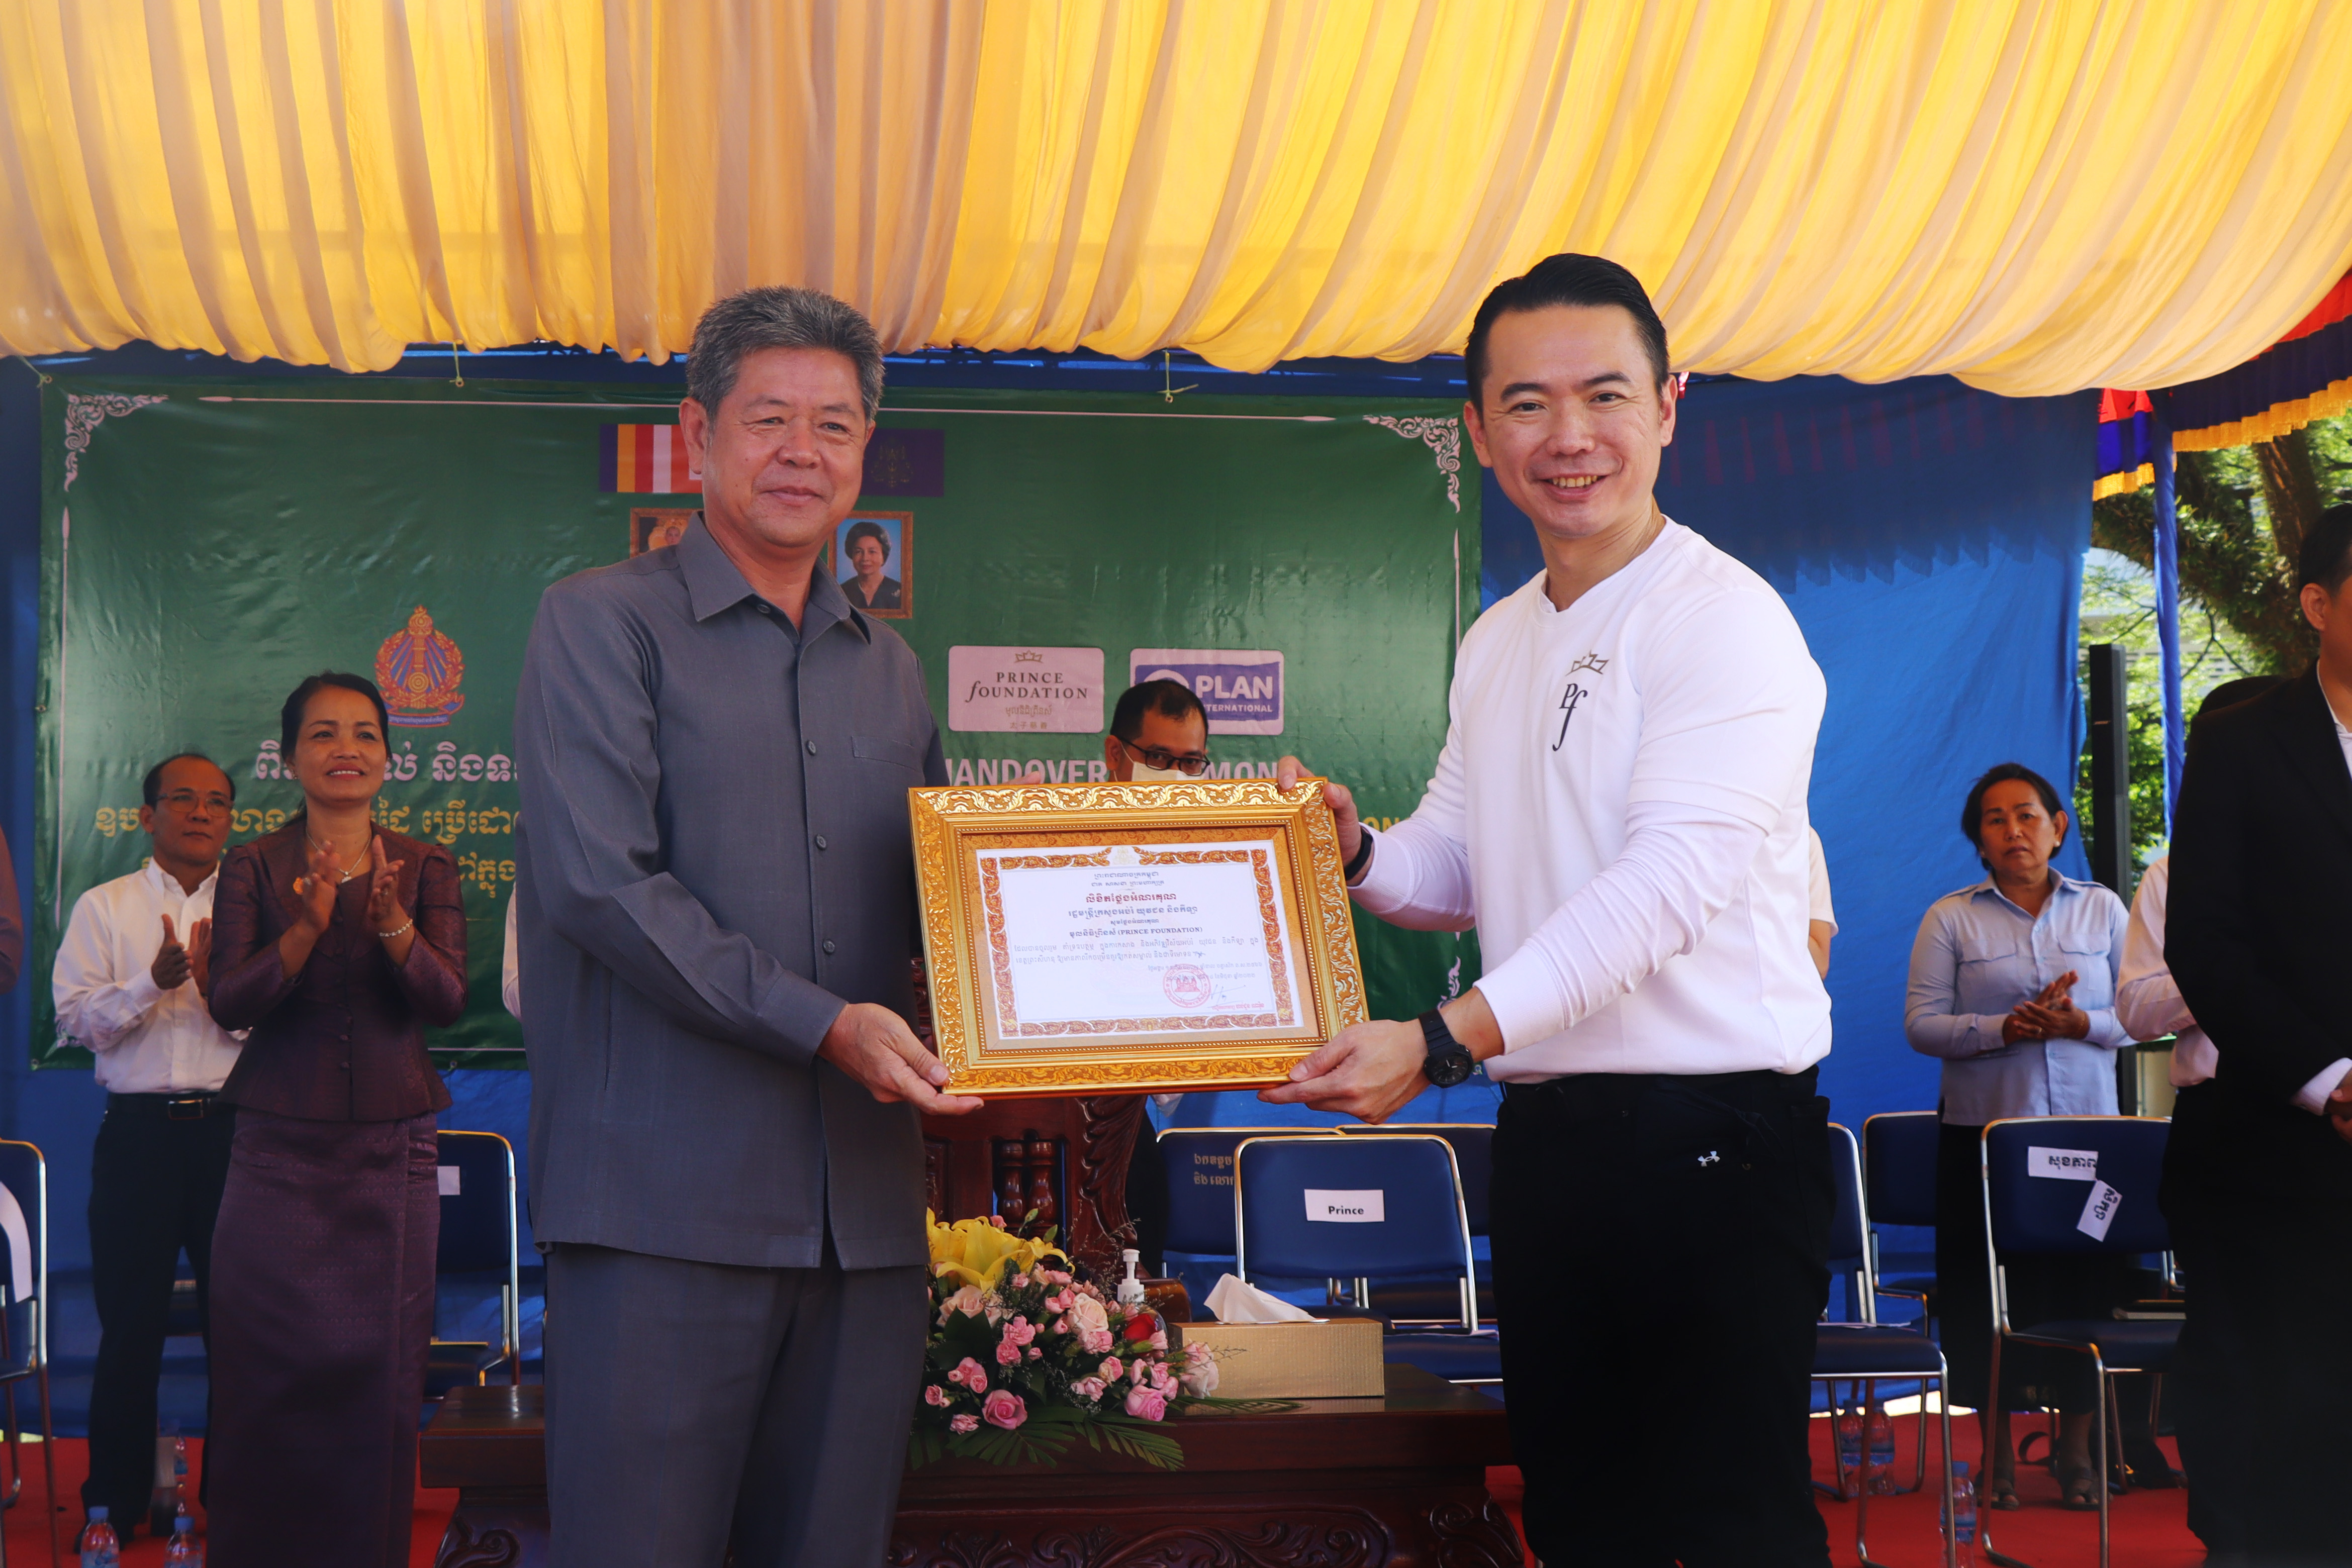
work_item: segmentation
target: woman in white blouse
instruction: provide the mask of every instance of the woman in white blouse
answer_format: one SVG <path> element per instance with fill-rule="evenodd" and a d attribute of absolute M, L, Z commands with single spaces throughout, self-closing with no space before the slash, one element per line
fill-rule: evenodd
<path fill-rule="evenodd" d="M 1990 1413 L 1985 1496 L 1992 1508 L 2017 1507 L 2008 1409 L 2053 1404 L 2063 1413 L 2056 1467 L 2066 1507 L 2096 1509 L 2098 1495 L 2088 1448 L 2097 1385 L 2086 1358 L 2015 1345 L 2004 1350 L 2000 1397 L 1989 1393 L 1991 1310 L 1979 1147 L 1984 1124 L 2011 1116 L 2116 1114 L 2115 1051 L 2132 1042 L 2112 1009 L 2129 915 L 2111 890 L 2059 874 L 2049 862 L 2065 839 L 2070 820 L 2051 783 L 2020 763 L 1990 768 L 1970 789 L 1959 823 L 1990 875 L 1936 901 L 1923 918 L 1911 956 L 1906 1024 L 1912 1048 L 1943 1061 L 1937 1248 L 1939 1314 L 1955 1399 Z M 2021 1260 L 2008 1267 L 2011 1319 L 2029 1322 L 2105 1315 L 2132 1291 L 2128 1268 L 2117 1260 L 2095 1257 Z"/>

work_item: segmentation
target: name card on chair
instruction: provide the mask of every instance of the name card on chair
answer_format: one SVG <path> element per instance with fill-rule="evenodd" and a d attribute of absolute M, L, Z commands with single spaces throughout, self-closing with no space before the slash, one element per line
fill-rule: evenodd
<path fill-rule="evenodd" d="M 2075 1228 L 2097 1240 L 2105 1240 L 2121 1200 L 2121 1194 L 2104 1182 L 2095 1180 Z"/>
<path fill-rule="evenodd" d="M 1384 1223 L 1384 1189 L 1305 1189 L 1306 1218 L 1312 1222 L 1349 1223 Z"/>
<path fill-rule="evenodd" d="M 2027 1175 L 2036 1177 L 2087 1181 L 2096 1180 L 2098 1152 L 2029 1146 L 2027 1153 Z"/>

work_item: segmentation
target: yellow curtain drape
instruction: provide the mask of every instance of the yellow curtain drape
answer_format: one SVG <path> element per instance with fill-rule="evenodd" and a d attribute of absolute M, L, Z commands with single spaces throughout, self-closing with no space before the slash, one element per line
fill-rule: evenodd
<path fill-rule="evenodd" d="M 864 307 L 892 347 L 1090 348 L 1129 358 L 1177 345 L 1238 370 L 1314 354 L 1407 359 L 1459 349 L 1482 293 L 1548 253 L 1573 248 L 1616 256 L 1652 287 L 1684 368 L 1768 378 L 1832 371 L 1868 381 L 1944 371 L 2005 394 L 2165 385 L 2221 371 L 2265 349 L 2352 266 L 2352 4 L 2345 0 L 0 0 L 0 342 L 30 354 L 145 340 L 228 354 L 380 370 L 414 340 L 498 345 L 543 339 L 659 358 L 682 350 L 710 298 L 755 282 L 814 285 Z"/>

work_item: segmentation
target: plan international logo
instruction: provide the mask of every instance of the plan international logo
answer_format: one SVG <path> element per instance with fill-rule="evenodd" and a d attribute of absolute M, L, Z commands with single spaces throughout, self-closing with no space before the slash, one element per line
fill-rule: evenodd
<path fill-rule="evenodd" d="M 1130 654 L 1131 684 L 1158 679 L 1176 680 L 1192 691 L 1206 709 L 1211 735 L 1275 736 L 1284 733 L 1284 654 L 1276 650 L 1136 649 Z"/>

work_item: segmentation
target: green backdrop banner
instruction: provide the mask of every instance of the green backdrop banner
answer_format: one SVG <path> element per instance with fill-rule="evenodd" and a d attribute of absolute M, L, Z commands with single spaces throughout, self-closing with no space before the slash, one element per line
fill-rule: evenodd
<path fill-rule="evenodd" d="M 34 973 L 44 976 L 77 896 L 141 864 L 140 779 L 153 760 L 182 748 L 208 751 L 237 783 L 234 844 L 280 825 L 300 801 L 278 758 L 278 705 L 299 678 L 328 667 L 374 674 L 394 707 L 393 761 L 378 810 L 391 826 L 450 848 L 468 902 L 472 1006 L 435 1044 L 446 1066 L 520 1066 L 519 1030 L 499 1004 L 502 922 L 515 875 L 511 706 L 528 629 L 547 583 L 667 539 L 697 505 L 671 402 L 639 388 L 515 382 L 131 382 L 60 376 L 45 391 L 43 610 Z M 1442 744 L 1453 649 L 1476 607 L 1479 486 L 1462 468 L 1457 406 L 1388 401 L 894 392 L 867 458 L 866 490 L 827 564 L 845 579 L 866 567 L 869 597 L 922 659 L 956 779 L 1087 779 L 1117 694 L 1134 678 L 1171 673 L 1201 693 L 1212 714 L 1214 773 L 1265 776 L 1286 751 L 1353 785 L 1368 815 L 1410 812 Z M 1357 922 L 1375 1014 L 1406 1017 L 1476 978 L 1474 942 Z M 34 1031 L 36 1066 L 87 1065 L 89 1053 L 57 1035 L 43 986 Z"/>

